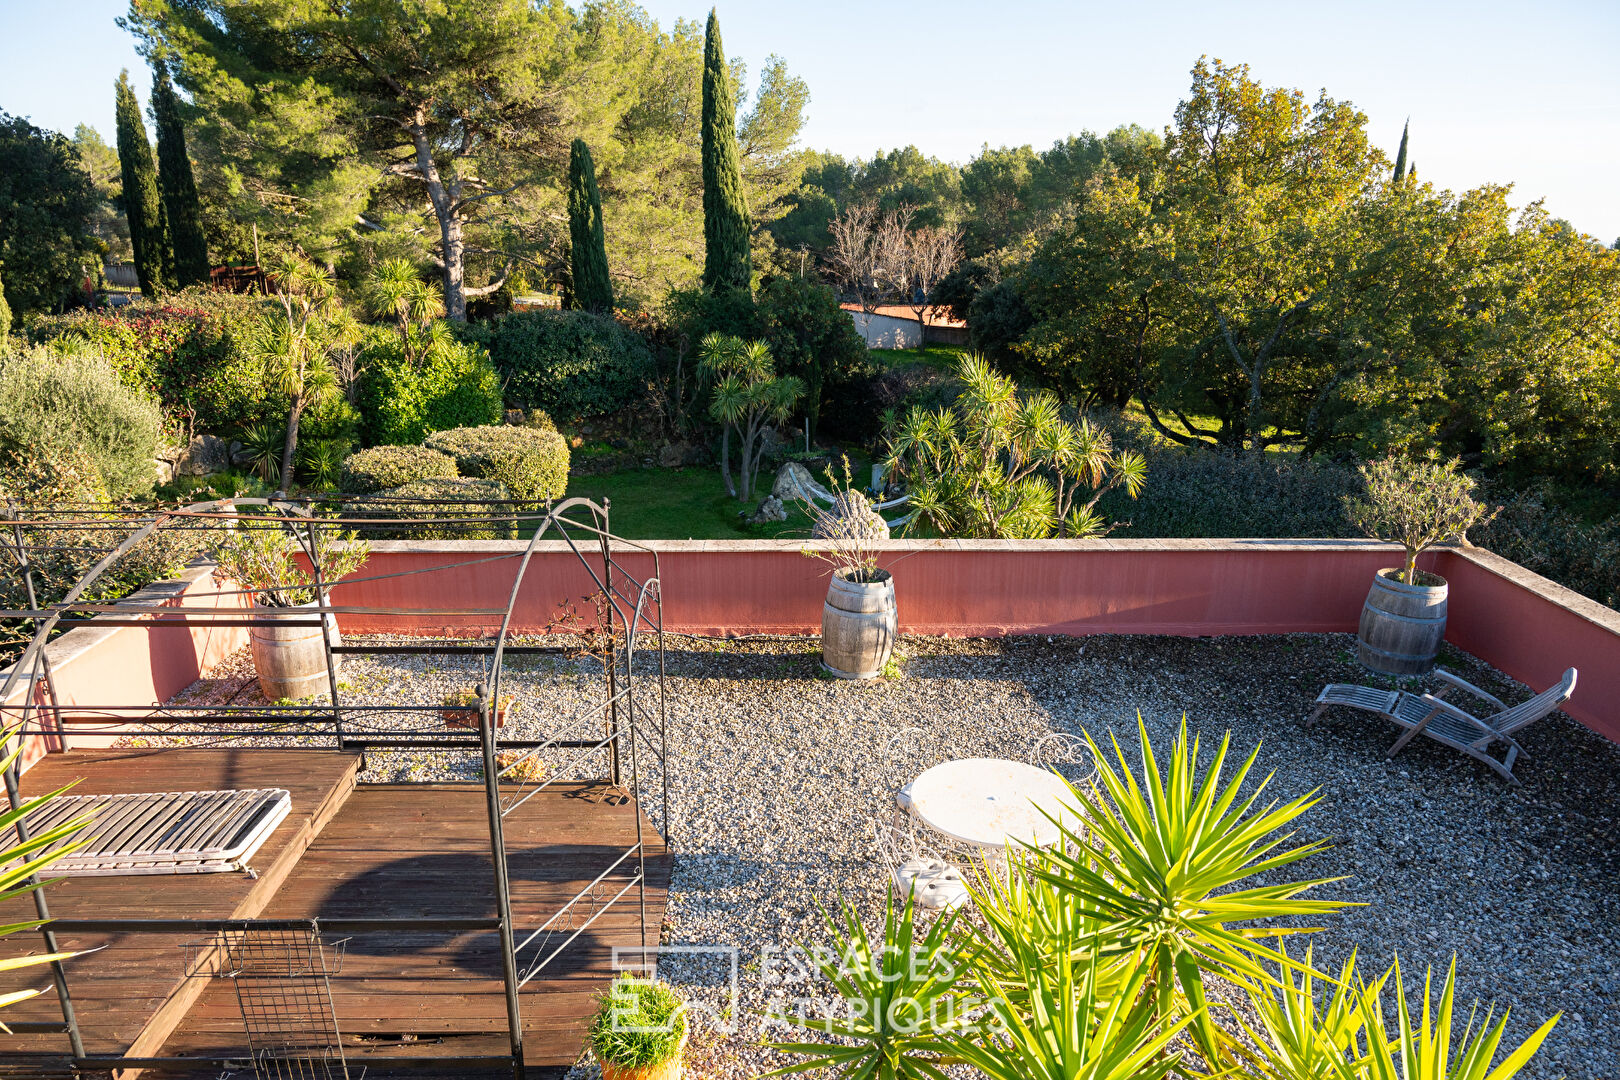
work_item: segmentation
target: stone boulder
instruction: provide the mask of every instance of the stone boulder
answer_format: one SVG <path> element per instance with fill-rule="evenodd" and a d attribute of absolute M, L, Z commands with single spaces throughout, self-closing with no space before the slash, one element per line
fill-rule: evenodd
<path fill-rule="evenodd" d="M 207 476 L 227 471 L 231 467 L 232 459 L 229 446 L 225 440 L 213 435 L 198 435 L 193 437 L 174 462 L 175 476 Z"/>
<path fill-rule="evenodd" d="M 755 513 L 746 519 L 749 524 L 762 524 L 783 522 L 789 519 L 783 501 L 773 496 L 766 496 L 760 503 Z"/>
<path fill-rule="evenodd" d="M 828 504 L 834 503 L 834 496 L 815 480 L 809 471 L 801 463 L 789 461 L 783 464 L 778 471 L 772 489 L 772 496 L 784 502 L 792 501 L 811 502 L 815 500 Z"/>

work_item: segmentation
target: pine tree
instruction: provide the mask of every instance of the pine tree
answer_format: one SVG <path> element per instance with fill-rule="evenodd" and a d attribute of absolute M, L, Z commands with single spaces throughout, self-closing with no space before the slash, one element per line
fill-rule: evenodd
<path fill-rule="evenodd" d="M 169 288 L 163 267 L 169 238 L 165 235 L 155 167 L 139 105 L 126 70 L 121 73 L 116 85 L 116 109 L 117 143 L 122 175 L 124 206 L 130 229 L 136 272 L 143 296 L 153 297 Z"/>
<path fill-rule="evenodd" d="M 187 155 L 184 129 L 175 92 L 166 67 L 160 62 L 156 67 L 152 106 L 157 138 L 158 181 L 172 246 L 174 279 L 177 287 L 208 283 L 210 268 L 206 242 L 201 223 L 201 208 L 190 161 Z"/>
<path fill-rule="evenodd" d="M 603 219 L 593 160 L 587 145 L 582 139 L 575 138 L 571 147 L 568 203 L 571 240 L 572 299 L 574 308 L 608 313 L 613 307 L 613 293 L 606 252 Z"/>
<path fill-rule="evenodd" d="M 1407 170 L 1408 137 L 1409 131 L 1409 118 L 1404 127 L 1395 163 L 1393 178 L 1396 185 L 1400 184 L 1406 176 Z"/>
<path fill-rule="evenodd" d="M 707 24 L 702 99 L 702 152 L 705 246 L 704 287 L 713 291 L 749 288 L 751 275 L 750 222 L 740 174 L 740 156 L 736 138 L 735 97 L 724 55 L 716 13 L 712 8 Z"/>

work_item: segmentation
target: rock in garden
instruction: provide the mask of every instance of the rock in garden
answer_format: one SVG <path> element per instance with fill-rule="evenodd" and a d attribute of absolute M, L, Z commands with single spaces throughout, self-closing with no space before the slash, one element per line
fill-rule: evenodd
<path fill-rule="evenodd" d="M 771 495 L 784 502 L 792 500 L 807 502 L 817 498 L 824 503 L 832 503 L 835 497 L 816 481 L 802 464 L 790 461 L 782 465 L 777 473 Z"/>
<path fill-rule="evenodd" d="M 227 443 L 221 438 L 210 435 L 198 435 L 193 437 L 174 462 L 174 474 L 178 476 L 206 476 L 226 471 L 231 467 L 232 457 Z"/>
<path fill-rule="evenodd" d="M 765 497 L 760 503 L 755 513 L 747 519 L 749 524 L 762 524 L 787 521 L 788 516 L 783 501 L 773 495 Z"/>

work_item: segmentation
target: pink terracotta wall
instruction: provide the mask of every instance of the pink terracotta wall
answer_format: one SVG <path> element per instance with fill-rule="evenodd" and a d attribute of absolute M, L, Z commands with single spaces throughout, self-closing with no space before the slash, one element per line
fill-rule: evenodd
<path fill-rule="evenodd" d="M 97 745 L 107 740 L 96 731 L 117 726 L 117 718 L 91 711 L 101 705 L 148 705 L 163 702 L 193 682 L 208 668 L 247 643 L 245 628 L 176 627 L 147 629 L 138 627 L 98 627 L 92 625 L 72 629 L 46 646 L 55 679 L 55 693 L 68 733 L 65 739 L 34 736 L 24 754 L 28 764 L 50 750 Z M 233 584 L 216 585 L 208 567 L 193 567 L 175 581 L 155 583 L 126 599 L 132 615 L 143 609 L 185 607 L 189 610 L 240 611 L 244 605 L 242 596 L 221 597 L 210 594 L 236 588 Z M 35 686 L 24 680 L 6 703 L 5 720 L 15 724 L 24 694 L 33 689 L 36 703 L 44 702 L 43 686 Z M 37 713 L 30 721 L 30 727 L 41 726 Z M 0 670 L 0 686 L 8 674 Z"/>
<path fill-rule="evenodd" d="M 1244 634 L 1354 630 L 1373 573 L 1394 560 L 1396 549 L 1373 543 L 1304 541 L 1148 541 L 998 541 L 892 542 L 882 564 L 893 567 L 902 628 L 908 632 L 976 636 L 1012 633 Z M 826 582 L 826 564 L 804 557 L 799 541 L 665 541 L 655 543 L 664 589 L 663 619 L 666 629 L 709 635 L 819 632 Z M 358 579 L 442 566 L 432 572 L 343 584 L 332 590 L 336 605 L 425 608 L 504 608 L 516 574 L 517 559 L 472 563 L 522 546 L 504 542 L 378 543 Z M 577 558 L 561 544 L 544 543 L 529 565 L 514 617 L 516 630 L 545 629 L 560 598 L 578 605 L 596 586 Z M 428 616 L 403 622 L 391 615 L 342 617 L 345 630 L 436 633 L 498 626 L 498 616 Z M 639 578 L 651 573 L 651 556 L 628 548 L 614 553 L 616 561 Z"/>
<path fill-rule="evenodd" d="M 1479 549 L 1442 551 L 1435 569 L 1449 580 L 1447 640 L 1538 691 L 1556 682 L 1568 667 L 1578 668 L 1577 689 L 1563 711 L 1613 742 L 1620 742 L 1620 614 L 1499 557 Z"/>
<path fill-rule="evenodd" d="M 1222 540 L 891 542 L 882 563 L 894 569 L 902 629 L 915 633 L 956 635 L 1133 633 L 1188 635 L 1354 631 L 1372 574 L 1396 561 L 1397 549 L 1371 542 Z M 1620 743 L 1620 615 L 1486 552 L 1443 549 L 1426 555 L 1423 564 L 1451 580 L 1448 640 L 1539 690 L 1570 666 L 1581 668 L 1580 684 L 1566 711 L 1605 737 Z M 664 588 L 663 622 L 669 630 L 708 635 L 818 632 L 826 585 L 824 564 L 804 557 L 798 541 L 654 541 Z M 61 701 L 69 718 L 85 716 L 73 707 L 109 703 L 148 704 L 167 699 L 246 640 L 241 628 L 86 628 L 65 635 L 52 645 Z M 522 544 L 490 541 L 378 543 L 362 572 L 333 590 L 333 604 L 418 610 L 505 609 Z M 513 626 L 524 633 L 547 630 L 565 600 L 587 615 L 596 582 L 560 541 L 539 547 L 520 591 Z M 499 615 L 341 615 L 345 631 L 475 635 L 494 631 Z M 193 570 L 182 582 L 153 585 L 142 602 L 163 606 L 235 608 L 241 598 L 217 598 L 206 570 Z M 640 578 L 652 574 L 652 554 L 627 547 L 614 553 L 621 567 Z"/>

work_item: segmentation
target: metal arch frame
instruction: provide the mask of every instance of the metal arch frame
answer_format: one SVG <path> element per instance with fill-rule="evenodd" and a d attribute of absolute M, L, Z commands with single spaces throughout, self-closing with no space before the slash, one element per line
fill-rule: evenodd
<path fill-rule="evenodd" d="M 440 919 L 366 920 L 372 929 L 492 929 L 500 933 L 512 1069 L 517 1080 L 525 1077 L 519 991 L 613 904 L 635 888 L 639 898 L 641 944 L 647 946 L 646 857 L 638 741 L 658 758 L 662 783 L 660 817 L 666 840 L 671 826 L 661 569 L 658 551 L 609 533 L 610 502 L 568 498 L 555 505 L 512 500 L 479 502 L 492 512 L 443 518 L 322 517 L 315 504 L 332 501 L 387 507 L 390 500 L 336 495 L 307 499 L 228 498 L 136 513 L 112 504 L 42 507 L 66 519 L 25 519 L 15 503 L 9 506 L 14 544 L 7 545 L 27 581 L 29 609 L 0 613 L 0 617 L 32 619 L 35 631 L 0 689 L 0 715 L 18 707 L 4 705 L 24 675 L 55 698 L 46 644 L 57 627 L 85 622 L 103 626 L 317 626 L 344 613 L 502 616 L 498 633 L 476 645 L 335 647 L 323 631 L 331 706 L 227 706 L 209 721 L 228 730 L 185 734 L 248 735 L 259 720 L 294 721 L 301 731 L 277 730 L 278 735 L 335 738 L 338 748 L 481 750 L 498 911 L 494 920 Z M 611 784 L 623 787 L 625 763 L 635 810 L 635 842 L 521 944 L 515 939 L 502 819 L 552 782 L 548 780 L 505 805 L 500 783 L 519 763 L 547 749 L 605 750 Z M 313 582 L 295 584 L 317 591 L 307 622 L 165 608 L 130 616 L 126 604 L 77 604 L 84 592 L 139 544 L 177 522 L 245 521 L 288 528 L 311 563 Z M 544 740 L 511 740 L 508 745 L 524 752 L 502 768 L 499 736 L 493 718 L 508 653 L 563 652 L 561 647 L 511 645 L 513 618 L 533 555 L 553 527 L 605 598 L 608 645 L 603 661 L 608 696 L 569 720 L 602 718 L 601 738 L 569 738 L 570 727 Z M 396 742 L 348 736 L 333 659 L 340 652 L 441 652 L 491 655 L 489 691 L 480 685 L 478 737 L 421 739 L 409 730 L 387 732 Z M 341 583 L 323 582 L 317 557 L 320 526 L 391 530 L 404 526 L 472 526 L 538 522 L 524 549 L 393 573 L 350 577 Z M 518 558 L 505 609 L 435 611 L 335 606 L 328 599 L 332 586 L 428 573 Z M 77 579 L 61 600 L 41 608 L 35 592 L 30 552 L 93 549 L 26 544 L 23 527 L 59 530 L 117 528 L 120 524 L 136 526 Z M 162 1068 L 166 1060 L 86 1054 L 62 963 L 51 967 L 63 1014 L 62 1024 L 13 1024 L 16 1032 L 64 1032 L 79 1068 Z M 91 920 L 69 919 L 42 926 L 47 951 L 56 952 L 56 932 L 218 933 L 227 927 L 219 920 L 154 919 Z M 76 706 L 76 710 L 120 720 L 193 725 L 198 718 L 165 715 L 166 707 Z M 637 699 L 637 637 L 652 634 L 658 658 L 656 701 Z M 63 733 L 59 711 L 54 729 L 29 729 L 36 693 L 30 689 L 21 706 L 22 721 L 6 738 Z M 651 557 L 653 574 L 642 580 L 627 572 L 614 555 L 616 546 Z M 20 763 L 4 773 L 11 806 L 20 806 Z M 350 713 L 430 711 L 430 706 L 348 706 Z M 273 928 L 287 920 L 234 920 L 229 929 Z M 598 892 L 616 871 L 630 877 L 611 897 Z M 311 919 L 298 922 L 316 933 L 349 925 Z M 264 590 L 238 589 L 195 594 L 208 597 L 254 595 Z M 517 954 L 539 939 L 533 961 L 520 969 Z M 51 918 L 42 890 L 33 893 L 40 919 Z M 113 613 L 89 620 L 70 617 L 76 610 Z M 577 543 L 571 529 L 596 537 L 596 545 Z M 579 508 L 589 513 L 589 523 L 563 516 Z M 264 507 L 280 513 L 243 515 L 245 507 Z M 414 506 L 452 500 L 408 500 Z M 187 1067 L 208 1063 L 188 1057 Z"/>

